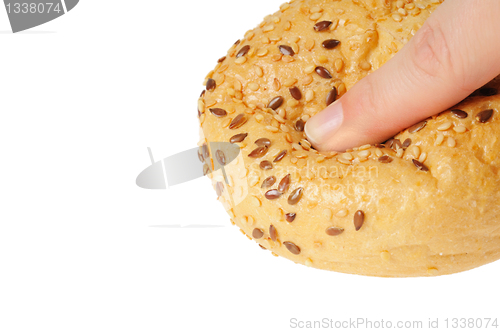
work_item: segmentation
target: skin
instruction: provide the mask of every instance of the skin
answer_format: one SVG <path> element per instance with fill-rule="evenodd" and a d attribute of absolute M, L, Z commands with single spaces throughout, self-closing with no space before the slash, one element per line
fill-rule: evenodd
<path fill-rule="evenodd" d="M 308 138 L 316 149 L 323 151 L 341 151 L 365 144 L 382 142 L 402 130 L 428 117 L 451 107 L 462 100 L 475 90 L 500 74 L 500 0 L 448 0 L 439 6 L 410 41 L 390 60 L 380 68 L 360 81 L 337 101 L 307 121 L 305 131 Z"/>

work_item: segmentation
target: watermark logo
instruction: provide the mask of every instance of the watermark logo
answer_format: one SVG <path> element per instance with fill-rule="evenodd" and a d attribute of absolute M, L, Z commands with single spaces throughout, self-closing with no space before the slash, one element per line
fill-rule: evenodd
<path fill-rule="evenodd" d="M 74 8 L 78 4 L 79 0 L 25 0 L 4 0 L 4 3 L 13 33 L 23 31 L 43 24 L 53 20 L 65 14 Z"/>
<path fill-rule="evenodd" d="M 140 187 L 146 189 L 166 189 L 171 186 L 187 182 L 206 175 L 220 171 L 226 184 L 229 184 L 225 168 L 229 165 L 239 156 L 240 148 L 235 144 L 224 142 L 210 142 L 210 151 L 214 151 L 216 158 L 210 158 L 209 147 L 206 145 L 184 151 L 158 161 L 155 161 L 150 147 L 148 150 L 152 165 L 149 166 L 140 173 L 136 180 L 136 184 Z"/>

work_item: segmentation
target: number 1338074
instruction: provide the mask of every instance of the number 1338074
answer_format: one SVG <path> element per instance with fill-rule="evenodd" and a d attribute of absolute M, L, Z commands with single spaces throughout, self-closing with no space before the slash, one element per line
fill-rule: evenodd
<path fill-rule="evenodd" d="M 12 3 L 8 3 L 6 6 L 8 14 L 14 13 L 15 14 L 37 14 L 54 12 L 59 13 L 64 10 L 60 7 L 60 3 Z"/>

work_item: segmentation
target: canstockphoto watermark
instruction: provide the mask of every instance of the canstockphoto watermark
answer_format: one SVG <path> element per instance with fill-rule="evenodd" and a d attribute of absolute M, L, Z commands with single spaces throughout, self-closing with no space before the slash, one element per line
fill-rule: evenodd
<path fill-rule="evenodd" d="M 429 318 L 417 320 L 402 320 L 359 318 L 339 319 L 325 318 L 314 320 L 306 320 L 295 318 L 289 319 L 289 327 L 293 329 L 360 329 L 364 330 L 383 329 L 405 330 L 428 329 L 438 330 L 443 329 L 465 329 L 469 330 L 498 329 L 500 325 L 497 317 L 459 317 Z"/>
<path fill-rule="evenodd" d="M 289 328 L 300 329 L 364 329 L 362 330 L 371 329 L 389 329 L 393 328 L 406 329 L 423 329 L 424 327 L 432 329 L 435 324 L 430 320 L 424 324 L 424 320 L 393 320 L 379 319 L 357 318 L 351 318 L 342 320 L 329 318 L 323 318 L 319 320 L 300 320 L 296 318 L 291 318 L 289 324 Z"/>
<path fill-rule="evenodd" d="M 65 14 L 74 8 L 78 4 L 79 0 L 4 0 L 5 7 L 13 33 L 20 32 L 51 21 Z"/>
<path fill-rule="evenodd" d="M 322 199 L 334 202 L 343 200 L 348 196 L 354 196 L 362 197 L 369 194 L 368 189 L 368 184 L 379 175 L 378 166 L 371 165 L 367 166 L 360 164 L 344 165 L 327 163 L 323 164 L 315 163 L 308 160 L 298 165 L 292 165 L 285 163 L 274 163 L 272 167 L 272 175 L 267 168 L 256 162 L 246 165 L 238 145 L 225 142 L 211 142 L 198 147 L 184 151 L 158 161 L 154 160 L 152 151 L 148 148 L 151 161 L 151 165 L 142 171 L 136 179 L 136 183 L 139 187 L 147 189 L 162 189 L 205 176 L 209 177 L 219 198 L 223 204 L 235 206 L 242 202 L 248 194 L 250 187 L 257 186 L 269 190 L 278 185 L 282 179 L 289 175 L 293 181 L 303 180 L 303 186 L 308 198 L 316 201 Z"/>

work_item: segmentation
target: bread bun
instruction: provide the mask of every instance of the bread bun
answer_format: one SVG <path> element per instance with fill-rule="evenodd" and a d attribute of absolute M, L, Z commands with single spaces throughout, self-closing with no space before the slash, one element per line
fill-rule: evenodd
<path fill-rule="evenodd" d="M 311 267 L 355 274 L 390 277 L 442 275 L 466 270 L 497 260 L 500 256 L 500 157 L 500 115 L 499 80 L 494 80 L 459 104 L 400 133 L 384 144 L 360 146 L 344 153 L 320 153 L 312 148 L 303 131 L 304 123 L 352 87 L 355 83 L 390 59 L 413 36 L 440 1 L 384 0 L 307 0 L 284 3 L 275 14 L 267 16 L 259 26 L 247 32 L 243 39 L 234 44 L 205 79 L 206 88 L 198 102 L 203 149 L 213 165 L 221 155 L 211 146 L 210 142 L 232 142 L 241 148 L 241 154 L 225 168 L 225 174 L 215 172 L 210 175 L 219 197 L 234 223 L 243 233 L 274 254 Z"/>

